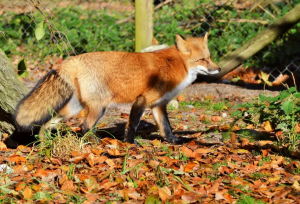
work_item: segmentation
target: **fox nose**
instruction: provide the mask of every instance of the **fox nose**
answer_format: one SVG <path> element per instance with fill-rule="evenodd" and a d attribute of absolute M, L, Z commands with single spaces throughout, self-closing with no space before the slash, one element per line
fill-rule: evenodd
<path fill-rule="evenodd" d="M 219 73 L 221 70 L 221 68 L 218 68 Z"/>

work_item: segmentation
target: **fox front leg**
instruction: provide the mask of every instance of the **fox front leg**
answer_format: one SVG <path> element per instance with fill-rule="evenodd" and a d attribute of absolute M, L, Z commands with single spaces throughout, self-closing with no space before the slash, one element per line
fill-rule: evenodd
<path fill-rule="evenodd" d="M 127 124 L 125 130 L 124 142 L 133 143 L 135 143 L 134 138 L 136 131 L 140 121 L 140 119 L 146 107 L 146 100 L 144 96 L 139 96 L 134 103 L 131 109 L 131 110 L 128 123 Z"/>
<path fill-rule="evenodd" d="M 152 108 L 153 115 L 156 122 L 158 126 L 160 133 L 161 136 L 164 137 L 167 142 L 174 144 L 178 144 L 182 143 L 181 139 L 180 139 L 173 135 L 172 130 L 167 114 L 166 105 L 162 105 L 160 106 L 156 106 Z"/>

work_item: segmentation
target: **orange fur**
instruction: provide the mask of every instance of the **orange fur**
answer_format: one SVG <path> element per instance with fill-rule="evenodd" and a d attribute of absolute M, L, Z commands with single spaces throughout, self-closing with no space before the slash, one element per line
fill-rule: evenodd
<path fill-rule="evenodd" d="M 88 111 L 87 120 L 85 126 L 88 129 L 94 125 L 110 103 L 131 103 L 136 102 L 133 108 L 137 109 L 139 113 L 142 113 L 144 106 L 164 106 L 182 89 L 193 81 L 198 73 L 203 74 L 213 74 L 218 73 L 219 69 L 217 65 L 210 59 L 210 54 L 207 45 L 207 35 L 203 38 L 188 38 L 185 40 L 177 35 L 176 38 L 176 45 L 167 49 L 146 53 L 132 53 L 112 51 L 113 52 L 95 52 L 83 54 L 70 58 L 58 67 L 57 71 L 57 75 L 50 76 L 43 81 L 40 86 L 35 88 L 30 96 L 25 97 L 21 102 L 16 112 L 16 122 L 22 126 L 31 125 L 37 121 L 43 121 L 42 118 L 46 117 L 48 110 L 44 107 L 49 107 L 50 110 L 56 109 L 55 102 L 68 101 L 64 107 L 59 107 L 58 114 L 64 117 L 69 117 L 84 108 Z M 60 94 L 60 98 L 55 95 L 59 89 L 66 94 L 66 98 L 61 98 L 64 94 Z M 25 119 L 25 117 L 34 117 L 34 119 Z M 65 88 L 59 87 L 60 83 Z M 161 117 L 156 118 L 159 122 Z M 136 128 L 134 123 L 132 129 Z M 137 102 L 138 99 L 143 102 Z"/>

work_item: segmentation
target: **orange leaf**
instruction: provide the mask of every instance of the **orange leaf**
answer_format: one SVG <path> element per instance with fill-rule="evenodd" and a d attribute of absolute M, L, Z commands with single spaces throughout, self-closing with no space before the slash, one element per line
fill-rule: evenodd
<path fill-rule="evenodd" d="M 192 111 L 192 112 L 196 112 L 197 110 L 197 108 L 193 108 Z"/>
<path fill-rule="evenodd" d="M 249 140 L 247 138 L 243 138 L 241 139 L 242 141 L 242 146 L 245 146 L 249 144 Z"/>
<path fill-rule="evenodd" d="M 193 151 L 188 148 L 184 146 L 181 148 L 181 152 L 186 156 L 190 157 L 194 156 L 194 155 Z"/>
<path fill-rule="evenodd" d="M 80 162 L 86 158 L 89 154 L 87 153 L 82 153 L 84 154 L 79 154 L 79 155 L 73 158 L 69 159 L 69 162 L 72 162 L 76 164 Z"/>
<path fill-rule="evenodd" d="M 61 188 L 63 191 L 73 191 L 74 189 L 74 185 L 72 180 L 66 180 L 63 184 Z"/>
<path fill-rule="evenodd" d="M 185 97 L 183 95 L 179 95 L 177 98 L 178 101 L 180 102 L 185 101 Z"/>
<path fill-rule="evenodd" d="M 87 160 L 90 166 L 93 167 L 95 163 L 94 160 L 94 155 L 91 153 L 90 153 L 87 158 Z"/>
<path fill-rule="evenodd" d="M 7 146 L 2 142 L 0 140 L 0 150 L 7 150 Z"/>
<path fill-rule="evenodd" d="M 252 124 L 249 125 L 245 128 L 250 129 L 254 129 L 254 125 Z"/>
<path fill-rule="evenodd" d="M 213 122 L 220 122 L 222 119 L 222 117 L 220 116 L 211 116 L 210 120 Z"/>
<path fill-rule="evenodd" d="M 266 150 L 263 149 L 261 150 L 263 154 L 264 159 L 266 156 L 267 158 L 267 156 L 271 149 L 264 149 Z"/>
<path fill-rule="evenodd" d="M 125 118 L 128 119 L 129 118 L 129 114 L 127 113 L 121 113 L 121 118 Z"/>
<path fill-rule="evenodd" d="M 229 130 L 230 126 L 231 125 L 227 124 L 225 125 L 224 125 L 221 127 L 220 128 L 221 131 L 225 131 Z"/>
<path fill-rule="evenodd" d="M 18 183 L 15 190 L 18 191 L 19 191 L 25 188 L 26 184 L 26 183 L 22 181 Z"/>
<path fill-rule="evenodd" d="M 92 153 L 96 155 L 101 155 L 99 154 L 103 153 L 103 150 L 99 149 L 92 149 Z"/>
<path fill-rule="evenodd" d="M 270 121 L 266 121 L 264 124 L 264 126 L 263 126 L 265 130 L 269 132 L 273 131 L 273 129 L 271 125 Z"/>
<path fill-rule="evenodd" d="M 300 127 L 299 123 L 296 123 L 295 127 L 294 125 L 294 131 L 295 133 L 299 133 L 300 131 Z"/>
<path fill-rule="evenodd" d="M 241 129 L 237 126 L 233 126 L 231 130 L 234 131 L 240 130 Z"/>
<path fill-rule="evenodd" d="M 226 202 L 232 203 L 233 199 L 231 195 L 229 194 L 224 194 L 223 197 L 228 201 Z"/>
<path fill-rule="evenodd" d="M 26 186 L 23 192 L 24 198 L 26 199 L 30 199 L 32 196 L 32 189 L 28 186 Z"/>
<path fill-rule="evenodd" d="M 81 127 L 71 127 L 71 128 L 73 132 L 77 132 L 81 131 Z"/>
<path fill-rule="evenodd" d="M 154 146 L 160 147 L 161 145 L 161 141 L 156 139 L 151 142 Z"/>
<path fill-rule="evenodd" d="M 18 155 L 15 154 L 11 156 L 7 159 L 14 162 L 18 164 L 21 163 L 23 164 L 28 160 L 24 157 L 22 157 Z"/>
<path fill-rule="evenodd" d="M 184 172 L 188 172 L 192 171 L 196 164 L 192 162 L 189 162 L 184 168 Z"/>
<path fill-rule="evenodd" d="M 38 177 L 42 178 L 42 176 L 48 176 L 48 173 L 44 170 L 42 168 L 38 168 L 37 170 L 33 175 L 34 177 Z"/>

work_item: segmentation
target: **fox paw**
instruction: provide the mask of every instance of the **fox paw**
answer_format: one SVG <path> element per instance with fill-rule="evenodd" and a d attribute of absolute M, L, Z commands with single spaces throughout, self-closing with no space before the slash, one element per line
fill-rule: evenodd
<path fill-rule="evenodd" d="M 183 142 L 183 140 L 179 138 L 175 137 L 177 136 L 171 135 L 173 136 L 166 137 L 165 140 L 170 143 L 175 144 L 182 144 Z"/>

